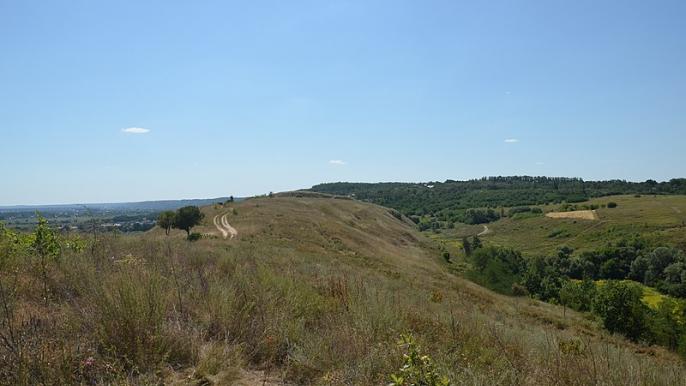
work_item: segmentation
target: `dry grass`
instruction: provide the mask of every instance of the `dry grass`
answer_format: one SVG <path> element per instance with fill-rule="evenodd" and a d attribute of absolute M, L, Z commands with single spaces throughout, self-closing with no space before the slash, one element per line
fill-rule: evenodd
<path fill-rule="evenodd" d="M 221 384 L 259 382 L 301 384 L 367 385 L 386 384 L 403 360 L 396 341 L 401 333 L 411 332 L 455 384 L 476 385 L 510 384 L 523 385 L 676 385 L 686 379 L 683 361 L 663 349 L 637 345 L 604 333 L 582 315 L 530 299 L 500 296 L 449 273 L 433 243 L 384 208 L 352 201 L 310 197 L 257 199 L 237 203 L 229 220 L 240 232 L 234 240 L 204 239 L 194 243 L 185 242 L 180 232 L 166 238 L 159 230 L 133 237 L 106 235 L 80 253 L 70 252 L 50 268 L 52 296 L 47 303 L 34 292 L 37 278 L 28 259 L 18 259 L 0 273 L 0 283 L 16 288 L 15 304 L 1 331 L 5 333 L 10 325 L 18 338 L 19 355 L 0 345 L 0 382 L 7 384 L 65 384 L 84 383 L 153 384 Z M 212 231 L 212 218 L 220 209 L 205 208 L 209 221 L 200 231 Z M 19 280 L 11 281 L 17 271 Z"/>
<path fill-rule="evenodd" d="M 594 220 L 600 220 L 596 210 L 576 210 L 578 211 L 556 212 L 549 212 L 544 215 L 547 217 L 557 219 L 571 219 Z"/>

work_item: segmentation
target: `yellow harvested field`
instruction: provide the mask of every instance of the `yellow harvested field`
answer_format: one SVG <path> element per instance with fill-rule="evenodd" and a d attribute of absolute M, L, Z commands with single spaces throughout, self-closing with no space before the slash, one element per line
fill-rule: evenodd
<path fill-rule="evenodd" d="M 599 217 L 595 210 L 578 210 L 580 211 L 557 212 L 552 212 L 546 213 L 546 217 L 553 218 L 567 218 L 572 219 L 595 220 L 599 220 Z"/>

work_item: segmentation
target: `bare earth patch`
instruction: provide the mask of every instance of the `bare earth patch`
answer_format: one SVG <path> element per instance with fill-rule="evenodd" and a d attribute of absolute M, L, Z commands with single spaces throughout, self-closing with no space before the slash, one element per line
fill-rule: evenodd
<path fill-rule="evenodd" d="M 228 212 L 221 216 L 217 215 L 213 217 L 213 222 L 215 226 L 221 233 L 225 240 L 229 235 L 232 240 L 238 233 L 236 229 L 229 224 L 227 217 L 229 213 Z"/>
<path fill-rule="evenodd" d="M 558 212 L 552 212 L 546 213 L 546 217 L 562 219 L 567 218 L 573 219 L 594 220 L 599 220 L 599 217 L 595 210 L 578 210 L 580 211 Z"/>

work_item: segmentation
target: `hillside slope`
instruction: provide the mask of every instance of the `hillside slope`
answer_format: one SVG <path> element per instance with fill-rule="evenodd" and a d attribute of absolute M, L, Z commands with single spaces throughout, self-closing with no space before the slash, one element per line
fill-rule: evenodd
<path fill-rule="evenodd" d="M 569 246 L 577 251 L 592 250 L 627 236 L 636 234 L 660 244 L 676 245 L 686 250 L 686 195 L 642 196 L 623 195 L 597 198 L 577 205 L 597 205 L 597 219 L 592 220 L 569 218 L 550 218 L 543 215 L 533 216 L 528 215 L 503 218 L 488 225 L 490 232 L 483 237 L 486 242 L 496 245 L 515 248 L 530 256 L 556 253 L 557 249 L 563 246 Z M 441 230 L 440 235 L 434 237 L 456 241 L 466 236 L 478 234 L 484 228 L 479 225 L 456 224 L 454 229 Z M 540 206 L 546 212 L 557 210 L 558 205 Z M 614 202 L 619 205 L 615 208 L 604 207 L 609 202 Z M 577 212 L 566 212 L 572 214 Z"/>
<path fill-rule="evenodd" d="M 686 379 L 683 361 L 662 349 L 636 345 L 603 332 L 582 315 L 530 299 L 501 296 L 451 274 L 433 243 L 390 209 L 350 200 L 306 197 L 253 198 L 227 206 L 204 207 L 205 224 L 194 230 L 210 235 L 196 242 L 186 242 L 182 231 L 175 231 L 168 237 L 159 229 L 138 236 L 96 235 L 80 248 L 65 242 L 61 258 L 50 262 L 44 276 L 35 267 L 32 249 L 16 250 L 15 236 L 0 231 L 0 250 L 18 258 L 5 261 L 0 277 L 3 284 L 17 286 L 9 293 L 12 307 L 0 332 L 6 333 L 8 324 L 22 351 L 1 344 L 0 384 L 93 384 L 296 384 L 383 385 L 401 368 L 406 347 L 396 344 L 401 334 L 413 334 L 424 353 L 433 358 L 438 370 L 457 384 L 573 385 L 584 384 L 625 385 L 676 385 Z M 237 237 L 224 239 L 214 225 L 213 216 L 227 214 L 228 222 L 238 231 Z M 43 295 L 36 285 L 46 279 Z"/>
<path fill-rule="evenodd" d="M 246 264 L 254 264 L 288 282 L 298 283 L 299 291 L 316 293 L 315 307 L 317 315 L 296 338 L 283 331 L 285 345 L 293 345 L 270 373 L 279 380 L 300 383 L 326 383 L 383 384 L 400 364 L 401 354 L 395 342 L 401 333 L 412 332 L 447 374 L 458 383 L 571 384 L 599 383 L 604 384 L 677 384 L 685 374 L 681 360 L 661 349 L 638 346 L 608 335 L 581 315 L 559 307 L 525 298 L 504 297 L 450 274 L 435 245 L 409 223 L 397 218 L 392 210 L 367 203 L 343 199 L 277 197 L 252 199 L 227 207 L 203 207 L 207 219 L 229 211 L 229 221 L 239 232 L 234 240 L 214 239 L 201 241 L 194 246 L 214 254 L 221 250 Z M 218 234 L 209 220 L 199 231 Z M 249 365 L 264 368 L 264 362 L 250 358 Z M 289 323 L 299 319 L 298 315 L 288 314 Z M 601 373 L 597 366 L 608 366 Z"/>

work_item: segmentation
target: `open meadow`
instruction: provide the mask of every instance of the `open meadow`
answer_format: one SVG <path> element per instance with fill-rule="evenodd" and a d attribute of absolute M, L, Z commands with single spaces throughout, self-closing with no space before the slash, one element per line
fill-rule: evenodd
<path fill-rule="evenodd" d="M 487 225 L 489 232 L 480 236 L 486 243 L 495 245 L 514 248 L 529 256 L 554 253 L 560 247 L 567 246 L 577 251 L 591 250 L 629 235 L 638 234 L 659 243 L 666 243 L 686 247 L 686 195 L 640 195 L 623 195 L 597 198 L 576 205 L 599 205 L 595 212 L 596 218 L 589 218 L 588 211 L 582 211 L 581 218 L 568 218 L 575 215 L 575 211 L 567 212 L 557 212 L 559 205 L 546 205 L 540 206 L 544 213 L 538 215 L 526 214 L 503 218 Z M 454 229 L 441 230 L 440 234 L 432 237 L 445 240 L 450 244 L 451 240 L 457 249 L 461 248 L 459 242 L 462 237 L 477 235 L 483 231 L 483 226 L 477 225 L 456 224 Z M 608 202 L 615 202 L 618 207 L 612 208 L 606 207 Z M 562 218 L 550 218 L 552 212 L 556 216 Z"/>

